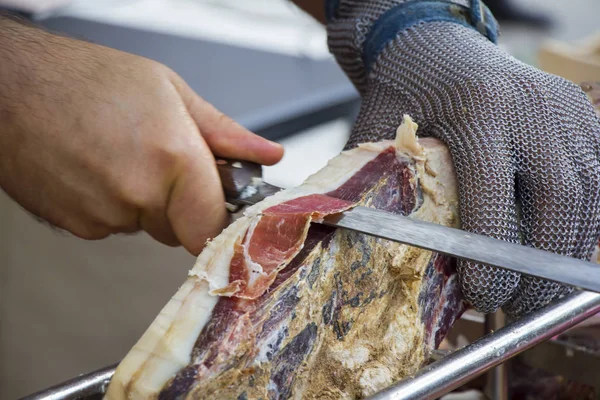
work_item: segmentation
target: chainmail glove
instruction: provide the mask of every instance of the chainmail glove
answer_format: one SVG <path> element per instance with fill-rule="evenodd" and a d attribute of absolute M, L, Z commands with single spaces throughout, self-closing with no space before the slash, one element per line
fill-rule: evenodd
<path fill-rule="evenodd" d="M 600 121 L 581 89 L 574 84 L 520 62 L 506 53 L 473 27 L 458 23 L 425 18 L 396 31 L 392 29 L 407 24 L 401 8 L 408 4 L 400 0 L 335 0 L 329 2 L 328 38 L 330 50 L 360 92 L 363 102 L 347 147 L 363 142 L 385 139 L 401 122 L 402 114 L 409 114 L 419 125 L 419 135 L 439 138 L 447 144 L 452 154 L 459 182 L 461 227 L 465 230 L 581 259 L 589 259 L 600 232 Z M 551 282 L 469 262 L 459 262 L 458 268 L 463 295 L 480 312 L 493 312 L 500 307 L 512 318 L 525 314 L 569 292 L 569 288 Z M 373 44 L 387 31 L 388 41 Z"/>

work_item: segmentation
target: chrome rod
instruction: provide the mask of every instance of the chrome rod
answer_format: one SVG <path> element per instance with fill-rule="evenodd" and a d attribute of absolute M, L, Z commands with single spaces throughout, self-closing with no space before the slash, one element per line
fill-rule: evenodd
<path fill-rule="evenodd" d="M 488 371 L 486 378 L 486 385 L 485 392 L 490 399 L 495 400 L 508 400 L 508 364 L 503 363 Z M 505 317 L 502 311 L 499 311 L 485 316 L 485 333 L 488 334 L 497 331 L 506 325 Z"/>
<path fill-rule="evenodd" d="M 447 393 L 486 371 L 516 355 L 560 333 L 599 312 L 600 308 L 600 294 L 588 292 L 577 292 L 561 299 L 512 323 L 497 331 L 484 336 L 473 343 L 423 368 L 410 378 L 406 378 L 369 398 L 371 400 L 384 400 L 435 399 Z"/>

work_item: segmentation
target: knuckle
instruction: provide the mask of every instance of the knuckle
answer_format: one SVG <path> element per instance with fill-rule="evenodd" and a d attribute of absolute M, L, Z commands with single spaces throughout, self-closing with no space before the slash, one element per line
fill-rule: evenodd
<path fill-rule="evenodd" d="M 145 210 L 161 208 L 165 207 L 170 189 L 172 184 L 181 171 L 186 170 L 194 161 L 194 156 L 189 146 L 182 141 L 174 140 L 168 140 L 161 144 L 153 145 L 146 149 L 146 154 L 135 170 L 128 172 L 125 178 L 117 181 L 116 197 L 115 201 L 120 203 L 120 208 L 124 210 Z M 107 220 L 107 225 L 114 227 L 124 227 L 120 220 L 111 221 Z M 128 219 L 127 226 L 132 225 Z"/>
<path fill-rule="evenodd" d="M 90 202 L 82 206 L 82 211 L 86 217 L 86 224 L 80 228 L 82 234 L 86 235 L 99 236 L 98 238 L 103 238 L 111 234 L 122 233 L 131 233 L 138 230 L 138 211 L 119 197 L 113 196 L 106 199 L 101 203 L 95 202 Z"/>
<path fill-rule="evenodd" d="M 237 124 L 231 117 L 221 111 L 215 109 L 215 117 L 217 126 L 225 127 L 226 126 L 232 126 Z"/>
<path fill-rule="evenodd" d="M 115 213 L 109 213 L 101 217 L 99 223 L 104 231 L 111 233 L 131 233 L 139 230 L 138 226 L 137 219 L 134 215 L 128 215 L 126 216 Z"/>
<path fill-rule="evenodd" d="M 154 146 L 151 151 L 151 161 L 162 174 L 169 176 L 181 168 L 184 168 L 194 161 L 194 155 L 192 150 L 195 146 L 193 141 L 185 137 L 171 137 L 159 146 Z"/>
<path fill-rule="evenodd" d="M 183 80 L 178 74 L 169 67 L 159 62 L 152 60 L 144 59 L 142 64 L 139 69 L 142 79 L 147 82 L 152 82 L 152 87 L 156 93 L 162 96 L 173 91 L 173 89 L 178 90 L 183 84 Z"/>
<path fill-rule="evenodd" d="M 145 59 L 146 65 L 146 70 L 152 74 L 156 76 L 166 77 L 170 77 L 172 75 L 177 75 L 173 70 L 164 64 L 154 60 Z"/>
<path fill-rule="evenodd" d="M 121 189 L 119 193 L 119 201 L 123 203 L 126 207 L 134 209 L 142 210 L 154 207 L 160 202 L 160 198 L 157 192 L 157 188 L 160 187 L 160 183 L 148 181 L 143 182 L 137 182 L 127 187 Z M 103 223 L 114 230 L 121 231 L 130 231 L 130 227 L 134 224 L 129 219 L 124 220 L 108 217 L 110 218 L 103 218 Z"/>
<path fill-rule="evenodd" d="M 123 205 L 126 207 L 137 208 L 143 207 L 148 198 L 148 188 L 150 184 L 141 172 L 140 174 L 134 173 L 129 175 L 126 179 L 120 180 L 114 195 L 114 201 Z M 98 218 L 104 222 L 104 223 L 114 229 L 122 225 L 118 221 L 116 218 L 107 217 L 103 215 Z"/>
<path fill-rule="evenodd" d="M 185 82 L 181 76 L 167 65 L 157 62 L 153 61 L 153 65 L 151 69 L 154 74 L 162 79 L 164 83 L 170 82 L 179 92 L 185 86 Z"/>

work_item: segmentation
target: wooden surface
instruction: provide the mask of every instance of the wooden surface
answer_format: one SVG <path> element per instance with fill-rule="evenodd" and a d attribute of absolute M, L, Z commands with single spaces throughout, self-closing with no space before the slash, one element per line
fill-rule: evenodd
<path fill-rule="evenodd" d="M 576 42 L 563 42 L 554 40 L 550 40 L 546 42 L 539 52 L 538 56 L 539 68 L 553 74 L 561 76 L 574 82 L 595 81 L 600 80 L 600 34 L 597 34 Z"/>

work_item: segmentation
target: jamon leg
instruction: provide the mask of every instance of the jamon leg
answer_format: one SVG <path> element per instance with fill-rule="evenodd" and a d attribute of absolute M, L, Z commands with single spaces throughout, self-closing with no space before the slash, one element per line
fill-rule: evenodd
<path fill-rule="evenodd" d="M 180 294 L 165 309 L 119 367 L 107 394 L 109 398 L 143 397 L 205 399 L 360 398 L 369 395 L 418 370 L 464 308 L 457 282 L 454 261 L 445 256 L 352 232 L 310 223 L 312 219 L 359 204 L 451 226 L 458 225 L 456 184 L 448 151 L 437 141 L 427 139 L 407 141 L 405 125 L 402 140 L 363 145 L 340 156 L 298 188 L 278 194 L 251 209 L 210 244 L 199 258 Z M 197 315 L 182 310 L 197 309 Z"/>

